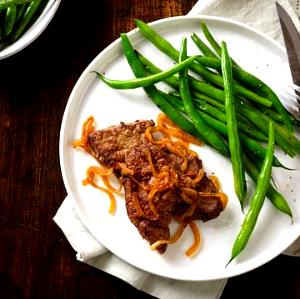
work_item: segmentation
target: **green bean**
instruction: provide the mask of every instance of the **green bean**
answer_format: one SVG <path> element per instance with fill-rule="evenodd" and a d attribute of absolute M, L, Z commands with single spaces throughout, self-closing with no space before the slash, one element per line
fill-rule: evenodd
<path fill-rule="evenodd" d="M 209 96 L 217 99 L 219 103 L 223 103 L 224 102 L 224 95 L 223 91 L 218 89 L 211 85 L 205 82 L 199 81 L 194 78 L 190 76 L 189 75 L 190 81 L 190 85 L 195 88 L 191 92 L 195 94 L 197 97 L 201 99 L 206 96 Z M 136 52 L 139 59 L 143 64 L 150 72 L 150 73 L 154 74 L 162 72 L 162 70 L 155 65 L 139 52 Z M 164 80 L 166 83 L 175 89 L 179 89 L 179 78 L 175 75 L 173 76 L 168 78 Z M 201 92 L 204 94 L 201 94 L 195 91 L 196 90 Z M 223 104 L 219 105 L 223 106 Z"/>
<path fill-rule="evenodd" d="M 173 75 L 181 70 L 193 62 L 197 57 L 198 56 L 194 56 L 189 58 L 184 61 L 177 64 L 167 70 L 160 73 L 154 74 L 146 77 L 128 80 L 114 80 L 106 78 L 103 74 L 97 73 L 98 77 L 109 86 L 115 89 L 130 89 L 142 87 L 155 84 Z"/>
<path fill-rule="evenodd" d="M 6 16 L 5 16 L 3 32 L 2 38 L 4 38 L 9 35 L 12 31 L 16 21 L 17 11 L 17 10 L 16 6 L 11 6 L 6 9 Z"/>
<path fill-rule="evenodd" d="M 300 152 L 300 141 L 293 135 L 285 129 L 286 128 L 276 123 L 274 123 L 274 127 L 277 134 L 281 136 L 292 148 L 295 152 L 299 154 Z M 268 116 L 260 112 L 261 117 L 266 121 L 271 121 L 272 119 Z"/>
<path fill-rule="evenodd" d="M 257 186 L 250 202 L 250 206 L 242 225 L 242 227 L 238 235 L 235 240 L 232 250 L 231 257 L 229 263 L 241 253 L 241 252 L 246 246 L 251 236 L 256 224 L 259 214 L 264 202 L 270 183 L 272 169 L 272 165 L 274 150 L 274 130 L 272 122 L 269 125 L 269 138 L 267 150 L 267 154 L 262 166 L 257 182 Z"/>
<path fill-rule="evenodd" d="M 17 5 L 29 3 L 33 1 L 34 0 L 0 0 L 0 10 L 2 10 L 13 6 L 17 6 Z"/>
<path fill-rule="evenodd" d="M 211 97 L 218 100 L 219 102 L 223 103 L 224 101 L 224 92 L 221 90 L 205 82 L 197 80 L 189 75 L 190 80 L 189 84 L 190 82 L 191 87 L 207 96 Z M 152 74 L 160 73 L 162 70 L 156 66 L 140 53 L 136 53 L 141 61 L 147 68 Z M 175 74 L 173 77 L 169 77 L 164 81 L 172 87 L 176 89 L 179 87 L 179 83 L 178 78 Z"/>
<path fill-rule="evenodd" d="M 219 101 L 216 100 L 211 97 L 209 97 L 197 91 L 193 90 L 192 89 L 192 94 L 194 98 L 194 100 L 200 103 L 206 102 L 222 111 L 223 112 L 225 112 L 224 108 L 224 104 Z"/>
<path fill-rule="evenodd" d="M 201 28 L 204 35 L 209 43 L 213 48 L 220 57 L 221 55 L 221 47 L 217 41 L 216 41 L 206 25 L 205 22 L 202 21 L 201 24 Z M 238 66 L 238 64 L 231 58 L 231 59 L 233 65 Z M 208 56 L 207 54 L 206 56 Z"/>
<path fill-rule="evenodd" d="M 191 36 L 191 38 L 200 51 L 204 54 L 204 56 L 212 57 L 216 58 L 216 56 L 210 48 L 206 46 L 206 45 L 195 32 Z"/>
<path fill-rule="evenodd" d="M 27 3 L 19 5 L 17 7 L 17 14 L 16 21 L 18 21 L 23 15 L 24 14 L 27 7 Z"/>
<path fill-rule="evenodd" d="M 236 116 L 236 107 L 234 91 L 234 86 L 232 74 L 232 66 L 230 58 L 227 49 L 226 43 L 222 41 L 221 48 L 221 57 L 222 73 L 224 81 L 225 103 L 226 116 L 227 120 L 228 140 L 233 172 L 234 180 L 234 184 L 235 192 L 239 199 L 242 207 L 245 200 L 247 190 L 243 160 L 242 155 L 242 151 L 239 138 L 238 128 Z"/>
<path fill-rule="evenodd" d="M 291 157 L 294 157 L 296 154 L 295 150 L 299 150 L 297 144 L 297 139 L 274 122 L 274 127 L 276 131 L 275 140 L 276 144 L 280 146 L 282 150 L 286 153 Z M 254 125 L 258 126 L 263 132 L 267 133 L 268 129 L 268 123 L 270 122 L 270 118 L 263 113 L 258 110 L 251 110 L 246 102 L 238 102 L 238 108 L 239 112 L 246 116 Z"/>
<path fill-rule="evenodd" d="M 151 42 L 159 49 L 168 56 L 174 60 L 178 61 L 179 56 L 179 52 L 167 41 L 163 38 L 149 26 L 143 22 L 139 20 L 134 20 L 141 33 Z M 214 73 L 199 64 L 195 62 L 189 66 L 195 72 L 207 80 L 222 87 L 223 87 L 223 80 L 222 76 Z M 240 85 L 236 84 L 235 87 L 235 91 L 239 94 L 253 101 L 265 106 L 269 107 L 272 105 L 271 101 L 265 98 L 260 96 Z"/>
<path fill-rule="evenodd" d="M 221 90 L 205 82 L 197 80 L 189 75 L 190 82 L 189 82 L 192 88 L 193 87 L 192 93 L 193 92 L 198 91 L 202 93 L 204 95 L 200 96 L 199 92 L 197 97 L 208 96 L 212 98 L 217 99 L 223 106 L 224 100 L 224 92 Z M 146 58 L 146 57 L 139 53 L 137 53 L 138 57 L 140 60 L 147 68 L 152 74 L 160 73 L 162 70 L 156 66 Z M 178 89 L 179 85 L 178 77 L 175 75 L 166 79 L 165 78 L 165 82 L 175 89 Z"/>
<path fill-rule="evenodd" d="M 283 123 L 283 116 L 281 115 L 277 112 L 269 108 L 260 106 L 259 109 L 265 114 L 271 118 L 276 122 L 279 123 L 277 122 Z M 300 122 L 297 118 L 292 115 L 287 111 L 292 125 L 300 127 Z"/>
<path fill-rule="evenodd" d="M 214 38 L 210 32 L 204 21 L 202 21 L 200 25 L 203 33 L 207 40 L 215 51 L 219 56 L 220 58 L 221 56 L 221 47 L 218 43 Z"/>
<path fill-rule="evenodd" d="M 281 116 L 282 114 L 283 121 L 289 131 L 291 132 L 293 131 L 293 127 L 288 113 L 276 95 L 271 88 L 258 78 L 239 67 L 235 66 L 234 65 L 233 70 L 234 77 L 252 87 L 258 89 L 265 94 L 272 103 L 274 107 Z M 220 60 L 210 57 L 199 57 L 197 60 L 200 64 L 220 70 L 221 66 Z"/>
<path fill-rule="evenodd" d="M 263 106 L 259 107 L 256 107 L 260 110 L 265 114 L 271 118 L 275 122 L 283 122 L 283 120 L 282 115 L 281 115 L 269 108 L 265 107 L 261 107 Z"/>
<path fill-rule="evenodd" d="M 296 153 L 300 153 L 300 140 L 295 137 L 294 135 L 287 131 L 284 127 L 279 124 L 274 122 L 274 128 L 276 133 L 282 137 L 285 141 Z M 265 114 L 260 111 L 258 111 L 258 114 L 261 118 L 263 120 L 266 122 L 268 122 L 272 121 L 272 118 Z M 275 138 L 276 140 L 276 135 Z"/>
<path fill-rule="evenodd" d="M 149 60 L 147 58 L 137 51 L 135 51 L 136 55 L 141 62 L 150 73 L 153 74 L 161 73 L 163 71 L 155 65 Z M 179 78 L 174 75 L 170 77 L 169 77 L 164 80 L 164 82 L 175 89 L 178 89 L 179 87 Z"/>
<path fill-rule="evenodd" d="M 32 0 L 26 9 L 26 10 L 21 18 L 20 18 L 18 27 L 17 27 L 12 36 L 10 40 L 12 44 L 14 42 L 21 37 L 21 36 L 25 31 L 36 16 L 36 14 L 42 3 L 42 0 Z"/>
<path fill-rule="evenodd" d="M 187 75 L 187 67 L 179 72 L 180 86 L 180 92 L 186 111 L 192 122 L 198 131 L 202 134 L 209 144 L 218 150 L 222 154 L 226 155 L 228 151 L 227 146 L 222 137 L 214 130 L 210 127 L 206 125 L 201 116 L 198 112 L 195 107 L 190 93 L 189 86 L 189 81 Z M 187 45 L 185 37 L 182 42 L 182 45 L 179 60 L 180 63 L 187 59 Z"/>
<path fill-rule="evenodd" d="M 206 141 L 202 134 L 200 134 L 193 124 L 178 112 L 166 99 L 156 88 L 154 85 L 144 86 L 144 89 L 147 94 L 158 107 L 176 124 L 183 130 L 201 140 L 206 143 Z M 144 67 L 137 57 L 131 44 L 126 34 L 121 34 L 122 44 L 126 58 L 133 72 L 136 77 L 141 78 L 147 74 Z"/>
<path fill-rule="evenodd" d="M 207 96 L 217 100 L 222 103 L 224 103 L 224 91 L 217 88 L 205 82 L 197 80 L 196 79 L 191 77 L 190 80 L 190 84 L 192 88 Z"/>
<path fill-rule="evenodd" d="M 251 138 L 242 134 L 240 134 L 240 138 L 242 143 L 244 146 L 245 150 L 250 150 L 253 157 L 256 158 L 260 158 L 258 159 L 262 161 L 265 159 L 266 153 L 266 149 L 261 145 Z M 288 170 L 292 170 L 291 169 L 285 166 L 280 162 L 276 156 L 274 156 L 273 161 L 273 166 L 276 167 L 280 167 Z"/>
<path fill-rule="evenodd" d="M 255 88 L 259 88 L 262 92 L 266 94 L 268 98 L 272 101 L 274 107 L 277 111 L 282 117 L 283 118 L 282 120 L 289 132 L 293 132 L 294 130 L 293 126 L 286 110 L 282 104 L 277 96 L 271 88 L 262 81 L 256 77 L 249 73 L 238 67 L 234 67 L 234 73 L 237 78 L 243 82 Z"/>
<path fill-rule="evenodd" d="M 293 218 L 292 212 L 285 198 L 270 184 L 267 192 L 267 196 L 276 209 Z M 247 156 L 248 155 L 244 155 L 244 159 L 245 167 L 247 172 L 253 180 L 253 181 L 257 183 L 259 175 L 259 171 L 255 165 Z"/>

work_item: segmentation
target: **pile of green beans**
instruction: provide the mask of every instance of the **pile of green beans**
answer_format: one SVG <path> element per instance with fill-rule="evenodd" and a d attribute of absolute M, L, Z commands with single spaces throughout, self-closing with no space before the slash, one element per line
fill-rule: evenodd
<path fill-rule="evenodd" d="M 26 31 L 29 27 L 36 19 L 39 15 L 42 9 L 46 4 L 49 0 L 0 0 L 0 44 L 2 49 L 13 43 L 19 39 Z"/>
<path fill-rule="evenodd" d="M 219 45 L 203 22 L 201 26 L 203 33 L 213 50 L 194 33 L 191 37 L 201 51 L 204 56 L 187 57 L 187 39 L 183 38 L 180 51 L 176 50 L 172 45 L 149 26 L 140 20 L 136 20 L 136 24 L 142 34 L 149 41 L 165 54 L 177 62 L 174 66 L 167 70 L 163 71 L 144 56 L 133 48 L 126 34 L 121 34 L 122 45 L 127 60 L 136 78 L 122 81 L 107 78 L 102 74 L 97 73 L 99 78 L 112 88 L 121 89 L 128 89 L 142 87 L 151 100 L 176 124 L 183 130 L 196 137 L 216 150 L 222 155 L 231 159 L 233 168 L 235 190 L 243 209 L 247 191 L 245 172 L 251 177 L 256 184 L 256 189 L 250 201 L 249 207 L 241 230 L 234 244 L 230 261 L 236 257 L 245 247 L 253 231 L 265 198 L 269 199 L 276 209 L 292 218 L 292 212 L 285 198 L 272 186 L 271 181 L 272 166 L 287 168 L 274 156 L 274 149 L 275 145 L 291 157 L 300 153 L 300 142 L 293 133 L 295 126 L 299 126 L 299 121 L 289 114 L 275 94 L 266 84 L 241 68 L 229 55 L 225 42 Z M 155 84 L 162 81 L 169 85 L 172 89 L 167 93 L 156 88 Z M 201 80 L 192 75 L 189 70 L 201 76 Z M 263 145 L 268 140 L 267 148 Z"/>

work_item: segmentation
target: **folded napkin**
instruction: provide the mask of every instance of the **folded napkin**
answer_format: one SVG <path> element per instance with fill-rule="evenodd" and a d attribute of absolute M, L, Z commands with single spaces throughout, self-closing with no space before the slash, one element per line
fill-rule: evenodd
<path fill-rule="evenodd" d="M 199 0 L 192 9 L 189 14 L 197 14 L 210 15 L 229 18 L 251 26 L 255 28 L 281 43 L 284 44 L 279 21 L 278 19 L 275 2 L 274 0 L 262 0 L 264 1 L 256 0 Z M 300 30 L 300 22 L 297 13 L 300 15 L 299 0 L 278 0 L 276 1 L 284 7 L 291 17 L 298 30 Z"/>
<path fill-rule="evenodd" d="M 102 244 L 97 241 L 80 220 L 73 208 L 73 200 L 69 195 L 63 202 L 54 218 L 54 220 L 61 229 L 70 243 L 77 253 L 77 259 L 119 278 L 127 282 L 136 288 L 162 299 L 179 299 L 183 298 L 190 299 L 212 299 L 219 298 L 226 284 L 227 279 L 204 282 L 189 282 L 173 280 L 160 277 L 147 273 L 128 264 L 109 252 Z M 267 34 L 271 37 L 282 43 L 283 41 L 275 7 L 273 0 L 199 0 L 188 15 L 202 14 L 226 17 L 248 24 L 258 29 Z M 297 0 L 280 0 L 280 4 L 285 7 L 292 17 L 298 29 L 300 29 L 299 19 L 297 17 Z M 300 255 L 300 238 L 285 253 L 292 255 Z"/>

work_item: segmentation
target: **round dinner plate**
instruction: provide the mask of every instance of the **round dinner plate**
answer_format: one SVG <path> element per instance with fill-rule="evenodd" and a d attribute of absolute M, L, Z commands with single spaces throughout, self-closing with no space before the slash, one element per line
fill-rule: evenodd
<path fill-rule="evenodd" d="M 193 258 L 186 257 L 185 251 L 193 242 L 192 233 L 188 227 L 179 241 L 169 246 L 167 252 L 162 255 L 150 249 L 149 243 L 142 239 L 136 228 L 128 219 L 125 206 L 124 196 L 117 197 L 117 209 L 115 215 L 108 214 L 109 200 L 106 194 L 90 186 L 82 186 L 87 167 L 98 164 L 91 156 L 81 150 L 72 148 L 71 142 L 80 137 L 83 122 L 92 114 L 95 118 L 97 130 L 124 122 L 132 122 L 138 119 L 156 119 L 159 110 L 144 93 L 143 89 L 127 90 L 113 90 L 100 81 L 92 71 L 104 72 L 108 78 L 129 79 L 134 77 L 123 54 L 120 39 L 118 39 L 101 52 L 89 65 L 78 80 L 70 96 L 62 122 L 60 141 L 60 159 L 63 178 L 68 194 L 73 197 L 75 209 L 82 221 L 98 241 L 123 260 L 136 267 L 154 274 L 180 280 L 201 281 L 225 278 L 241 274 L 260 266 L 280 254 L 300 235 L 300 185 L 300 170 L 289 171 L 281 169 L 274 169 L 273 175 L 277 188 L 287 199 L 294 214 L 294 221 L 279 212 L 266 200 L 261 212 L 256 228 L 245 250 L 225 268 L 231 253 L 231 249 L 244 217 L 234 192 L 231 163 L 207 146 L 193 146 L 192 149 L 198 152 L 207 174 L 214 173 L 220 180 L 223 191 L 229 196 L 229 202 L 224 212 L 216 219 L 203 223 L 199 221 L 197 224 L 201 232 L 202 246 Z M 194 31 L 201 36 L 200 21 L 204 20 L 217 39 L 226 41 L 231 55 L 241 66 L 271 84 L 279 80 L 290 80 L 289 70 L 285 51 L 281 46 L 261 33 L 242 24 L 222 18 L 203 16 L 183 16 L 164 19 L 151 23 L 152 27 L 172 43 L 175 47 L 179 48 L 183 36 L 189 37 Z M 137 29 L 127 33 L 135 48 L 164 70 L 174 63 L 142 37 Z M 290 159 L 278 151 L 277 156 L 285 165 L 296 169 L 300 169 L 300 158 Z M 199 54 L 198 50 L 189 38 L 188 43 L 188 54 Z M 254 186 L 248 177 L 248 192 L 250 197 Z M 171 224 L 171 230 L 175 230 L 176 224 Z M 166 87 L 160 83 L 161 89 Z"/>

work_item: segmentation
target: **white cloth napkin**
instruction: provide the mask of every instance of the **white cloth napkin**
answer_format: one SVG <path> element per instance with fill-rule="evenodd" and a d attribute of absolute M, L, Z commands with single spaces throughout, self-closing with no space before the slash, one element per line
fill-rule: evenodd
<path fill-rule="evenodd" d="M 54 220 L 64 233 L 70 243 L 77 253 L 77 259 L 108 273 L 120 278 L 135 287 L 156 297 L 164 299 L 180 299 L 184 298 L 189 299 L 206 299 L 219 298 L 227 281 L 221 280 L 205 282 L 187 282 L 168 279 L 160 277 L 147 273 L 128 264 L 109 252 L 102 244 L 97 241 L 82 223 L 73 208 L 72 203 L 72 199 L 69 195 L 63 202 L 54 218 Z"/>
<path fill-rule="evenodd" d="M 62 204 L 54 218 L 54 220 L 61 229 L 70 243 L 77 253 L 77 259 L 108 273 L 120 278 L 135 287 L 152 295 L 162 299 L 179 299 L 183 298 L 188 299 L 212 299 L 219 298 L 226 284 L 227 279 L 204 282 L 186 282 L 168 279 L 160 277 L 147 273 L 132 266 L 123 261 L 108 251 L 102 244 L 98 242 L 83 224 L 73 208 L 72 199 L 69 195 Z M 250 25 L 260 30 L 283 44 L 283 41 L 275 7 L 274 0 L 199 0 L 189 14 L 192 15 L 201 14 L 219 16 L 230 18 Z M 285 7 L 292 17 L 298 29 L 300 29 L 300 24 L 296 14 L 297 0 L 280 0 L 279 2 Z M 300 255 L 300 238 L 285 253 L 292 255 Z"/>

